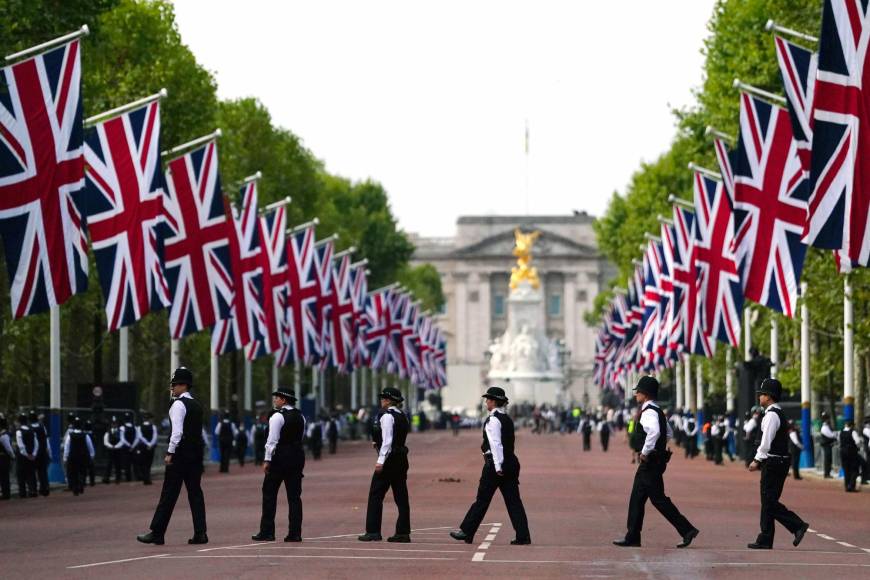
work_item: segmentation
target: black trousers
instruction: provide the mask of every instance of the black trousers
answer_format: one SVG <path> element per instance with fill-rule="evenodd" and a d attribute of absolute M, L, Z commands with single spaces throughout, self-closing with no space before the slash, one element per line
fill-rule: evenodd
<path fill-rule="evenodd" d="M 669 497 L 665 495 L 663 476 L 666 466 L 653 460 L 639 464 L 636 472 L 629 502 L 626 540 L 640 542 L 645 512 L 645 505 L 648 498 L 652 504 L 675 529 L 681 537 L 686 535 L 694 527 L 679 511 Z"/>
<path fill-rule="evenodd" d="M 265 441 L 261 442 L 255 442 L 255 465 L 260 465 L 264 462 L 265 454 Z"/>
<path fill-rule="evenodd" d="M 126 481 L 128 482 L 132 481 L 133 452 L 129 447 L 125 447 L 119 450 L 121 467 Z"/>
<path fill-rule="evenodd" d="M 19 492 L 19 496 L 23 498 L 28 496 L 33 497 L 37 496 L 36 460 L 31 460 L 26 457 L 19 455 L 16 462 L 17 466 L 16 472 Z"/>
<path fill-rule="evenodd" d="M 108 452 L 106 470 L 103 479 L 103 483 L 109 483 L 112 471 L 114 470 L 115 474 L 115 482 L 120 484 L 121 478 L 121 451 L 116 449 L 110 449 Z"/>
<path fill-rule="evenodd" d="M 229 464 L 231 459 L 233 448 L 232 442 L 225 442 L 221 441 L 220 444 L 220 472 L 225 473 L 229 473 Z"/>
<path fill-rule="evenodd" d="M 844 472 L 844 483 L 846 491 L 854 491 L 856 488 L 856 484 L 860 469 L 860 462 L 857 453 L 853 455 L 840 454 L 841 465 Z"/>
<path fill-rule="evenodd" d="M 160 498 L 151 523 L 150 528 L 155 534 L 163 535 L 167 528 L 183 484 L 186 488 L 193 521 L 195 535 L 206 533 L 206 517 L 204 497 L 201 487 L 201 479 L 203 472 L 203 463 L 195 461 L 184 461 L 174 462 L 178 459 L 177 455 L 172 464 L 166 466 L 165 475 Z"/>
<path fill-rule="evenodd" d="M 828 478 L 831 476 L 832 464 L 832 445 L 822 445 L 823 455 L 824 477 Z"/>
<path fill-rule="evenodd" d="M 48 467 L 51 462 L 47 453 L 41 453 L 37 456 L 36 463 L 36 475 L 38 482 L 38 490 L 40 495 L 49 496 L 50 490 L 48 472 Z"/>
<path fill-rule="evenodd" d="M 768 459 L 762 463 L 760 486 L 761 505 L 760 524 L 761 531 L 757 538 L 756 543 L 767 546 L 773 546 L 775 527 L 775 522 L 779 522 L 794 535 L 804 524 L 803 520 L 793 512 L 789 510 L 779 501 L 790 466 L 790 460 L 782 460 Z"/>
<path fill-rule="evenodd" d="M 88 459 L 82 458 L 76 458 L 70 457 L 67 463 L 67 478 L 68 484 L 74 495 L 78 495 L 84 492 L 84 488 L 85 470 Z"/>
<path fill-rule="evenodd" d="M 609 436 L 609 432 L 608 434 L 602 434 L 600 438 L 601 442 L 602 449 L 604 452 L 608 452 L 610 434 Z"/>
<path fill-rule="evenodd" d="M 526 514 L 519 491 L 519 478 L 520 466 L 518 461 L 514 458 L 505 458 L 502 477 L 497 474 L 492 461 L 486 461 L 483 468 L 475 500 L 460 525 L 460 529 L 470 537 L 474 536 L 485 516 L 496 490 L 500 490 L 506 506 L 511 523 L 519 540 L 530 540 L 530 533 Z"/>
<path fill-rule="evenodd" d="M 275 519 L 277 507 L 277 497 L 282 483 L 284 484 L 289 508 L 289 535 L 293 537 L 301 537 L 301 532 L 303 516 L 303 507 L 301 498 L 303 474 L 301 469 L 293 469 L 279 470 L 271 469 L 265 476 L 262 486 L 262 512 L 260 526 L 260 533 L 268 535 L 274 535 L 275 529 Z"/>
<path fill-rule="evenodd" d="M 724 440 L 718 437 L 714 437 L 713 439 L 714 459 L 716 464 L 719 465 L 723 463 L 723 448 Z"/>
<path fill-rule="evenodd" d="M 698 453 L 697 446 L 697 434 L 692 436 L 687 436 L 685 444 L 685 456 L 688 458 L 692 458 L 696 457 Z"/>
<path fill-rule="evenodd" d="M 745 445 L 744 463 L 748 467 L 753 460 L 755 455 L 757 451 L 757 446 L 751 441 L 747 441 Z"/>
<path fill-rule="evenodd" d="M 95 466 L 95 462 L 93 458 L 89 458 L 86 468 L 86 473 L 90 486 L 94 487 L 95 483 L 95 473 L 96 471 Z"/>
<path fill-rule="evenodd" d="M 235 449 L 236 451 L 238 461 L 240 466 L 244 467 L 245 463 L 247 447 L 246 445 L 244 446 L 237 444 Z"/>
<path fill-rule="evenodd" d="M 799 480 L 803 478 L 800 474 L 800 459 L 801 461 L 800 450 L 792 453 L 791 465 L 794 479 Z"/>
<path fill-rule="evenodd" d="M 395 534 L 410 534 L 410 510 L 407 483 L 407 473 L 409 468 L 407 455 L 390 455 L 385 462 L 383 470 L 373 474 L 370 487 L 367 506 L 366 523 L 366 532 L 372 534 L 381 534 L 383 506 L 384 499 L 388 490 L 392 489 L 393 497 L 398 510 L 398 516 L 395 530 Z"/>
<path fill-rule="evenodd" d="M 11 461 L 10 456 L 3 454 L 0 457 L 0 496 L 4 499 L 9 499 L 11 496 L 11 485 L 10 481 Z"/>
<path fill-rule="evenodd" d="M 328 442 L 329 444 L 329 453 L 334 455 L 337 451 L 337 438 L 329 438 Z"/>
<path fill-rule="evenodd" d="M 137 477 L 141 479 L 146 484 L 151 482 L 151 470 L 155 452 L 154 448 L 150 449 L 144 446 L 138 450 L 137 459 L 137 470 L 138 474 Z"/>
<path fill-rule="evenodd" d="M 582 435 L 583 441 L 583 451 L 589 451 L 591 448 L 591 433 L 587 433 L 584 431 Z"/>

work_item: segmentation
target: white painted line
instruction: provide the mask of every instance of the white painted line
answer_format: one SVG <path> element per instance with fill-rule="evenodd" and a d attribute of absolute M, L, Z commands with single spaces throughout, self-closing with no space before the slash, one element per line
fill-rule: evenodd
<path fill-rule="evenodd" d="M 489 534 L 497 534 L 500 530 L 500 528 L 495 528 L 495 527 L 490 529 Z"/>
<path fill-rule="evenodd" d="M 320 540 L 304 541 L 303 544 L 307 543 L 320 545 L 335 544 L 343 544 L 345 545 L 349 543 L 356 545 L 360 545 L 363 544 L 355 539 L 352 540 L 348 539 Z M 447 546 L 456 547 L 464 544 L 458 541 L 444 542 L 422 541 L 416 540 L 412 540 L 412 543 L 416 545 L 435 546 Z M 378 544 L 378 542 L 371 542 L 374 544 Z"/>
<path fill-rule="evenodd" d="M 490 541 L 490 542 L 495 540 L 496 534 L 489 534 L 485 537 L 485 541 Z"/>
<path fill-rule="evenodd" d="M 282 549 L 303 550 L 333 550 L 356 551 L 380 551 L 403 552 L 445 553 L 464 553 L 469 552 L 466 550 L 436 550 L 405 548 L 371 548 L 361 547 L 357 548 L 345 547 L 319 547 L 299 545 L 292 546 L 288 545 L 265 545 L 260 549 L 284 550 Z M 252 550 L 245 550 L 249 552 Z"/>
<path fill-rule="evenodd" d="M 850 548 L 855 548 L 857 547 L 849 543 L 841 541 L 836 542 L 840 545 Z"/>
<path fill-rule="evenodd" d="M 870 553 L 870 549 L 866 548 L 859 548 L 862 550 L 868 553 Z"/>
<path fill-rule="evenodd" d="M 218 550 L 231 549 L 235 549 L 267 544 L 271 542 L 257 542 L 253 543 L 241 545 L 225 546 L 219 547 L 215 547 L 203 549 L 198 550 L 198 552 L 208 552 Z"/>
<path fill-rule="evenodd" d="M 489 542 L 484 542 L 479 545 L 478 550 L 484 550 L 488 549 L 491 545 L 491 543 Z"/>
<path fill-rule="evenodd" d="M 335 539 L 336 538 L 353 537 L 361 534 L 359 531 L 353 533 L 329 536 L 311 537 L 304 537 L 303 540 Z M 453 530 L 458 529 L 454 526 L 442 526 L 440 527 L 433 527 L 416 529 L 412 529 L 410 533 L 438 530 Z M 501 525 L 499 524 L 495 524 L 490 523 L 481 525 L 486 526 Z"/>
<path fill-rule="evenodd" d="M 160 558 L 170 555 L 168 554 L 157 554 L 148 556 L 131 558 L 109 561 L 94 563 L 72 566 L 68 566 L 67 569 L 76 569 L 93 567 L 113 564 L 130 562 L 135 561 L 149 559 Z"/>
<path fill-rule="evenodd" d="M 817 536 L 823 539 L 834 541 L 836 541 L 836 539 L 830 536 L 824 534 L 818 533 Z"/>
<path fill-rule="evenodd" d="M 811 529 L 813 528 L 808 528 L 807 531 L 811 533 L 817 533 L 817 530 Z"/>
<path fill-rule="evenodd" d="M 472 562 L 479 562 L 484 561 L 485 553 L 486 552 L 478 552 L 474 554 L 472 558 Z"/>
<path fill-rule="evenodd" d="M 209 554 L 207 555 L 174 555 L 165 557 L 160 559 L 210 559 L 208 558 L 223 559 L 245 558 L 252 559 L 294 558 L 301 559 L 307 558 L 316 559 L 350 559 L 373 560 L 382 560 L 383 556 L 351 556 L 329 555 L 277 555 L 273 554 L 253 555 L 246 554 L 234 555 L 225 555 Z M 392 560 L 428 560 L 451 561 L 456 560 L 456 558 L 442 557 L 421 557 L 413 556 L 411 557 L 391 557 Z"/>

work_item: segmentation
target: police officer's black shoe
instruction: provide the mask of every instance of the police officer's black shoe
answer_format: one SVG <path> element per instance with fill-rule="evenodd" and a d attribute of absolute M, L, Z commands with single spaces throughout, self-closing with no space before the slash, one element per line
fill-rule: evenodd
<path fill-rule="evenodd" d="M 284 542 L 302 542 L 302 538 L 301 536 L 289 535 L 289 534 L 284 538 Z"/>
<path fill-rule="evenodd" d="M 619 539 L 612 541 L 613 545 L 621 547 L 641 547 L 640 541 L 630 541 L 626 539 Z"/>
<path fill-rule="evenodd" d="M 459 541 L 463 541 L 468 544 L 471 544 L 473 541 L 473 536 L 468 536 L 465 532 L 461 531 L 452 531 L 449 535 L 454 539 Z"/>
<path fill-rule="evenodd" d="M 388 542 L 399 543 L 411 543 L 410 534 L 395 534 L 387 539 Z"/>
<path fill-rule="evenodd" d="M 267 534 L 260 532 L 255 535 L 251 535 L 251 539 L 255 541 L 275 541 L 275 536 L 272 534 Z"/>
<path fill-rule="evenodd" d="M 518 539 L 511 540 L 510 543 L 512 545 L 530 545 L 532 540 L 528 539 L 522 539 L 516 538 Z"/>
<path fill-rule="evenodd" d="M 148 544 L 163 545 L 164 543 L 164 536 L 151 531 L 145 534 L 141 534 L 137 536 L 137 541 Z"/>
<path fill-rule="evenodd" d="M 375 541 L 382 541 L 382 535 L 374 533 L 368 533 L 358 536 L 358 540 L 366 542 Z"/>
<path fill-rule="evenodd" d="M 685 548 L 689 546 L 697 535 L 699 534 L 699 530 L 694 528 L 686 533 L 683 537 L 683 541 L 675 546 L 678 548 Z"/>
<path fill-rule="evenodd" d="M 796 547 L 800 544 L 804 536 L 809 528 L 809 524 L 804 523 L 802 527 L 794 534 L 793 546 Z"/>
<path fill-rule="evenodd" d="M 196 534 L 188 540 L 188 544 L 208 544 L 208 538 L 206 532 L 201 534 Z"/>
<path fill-rule="evenodd" d="M 768 550 L 772 549 L 772 546 L 770 545 L 761 544 L 756 542 L 754 542 L 747 545 L 747 548 L 751 549 L 762 550 Z"/>

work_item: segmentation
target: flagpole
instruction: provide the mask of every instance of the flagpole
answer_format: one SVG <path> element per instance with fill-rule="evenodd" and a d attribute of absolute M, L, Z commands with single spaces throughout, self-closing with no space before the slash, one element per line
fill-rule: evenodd
<path fill-rule="evenodd" d="M 260 214 L 264 214 L 275 209 L 285 206 L 291 203 L 292 200 L 290 196 L 286 196 L 286 197 L 280 200 L 267 205 L 259 211 Z"/>
<path fill-rule="evenodd" d="M 356 409 L 358 405 L 358 382 L 357 369 L 353 369 L 351 372 L 351 410 Z"/>
<path fill-rule="evenodd" d="M 690 210 L 694 213 L 694 203 L 691 201 L 682 199 L 677 196 L 673 194 L 669 194 L 668 198 L 668 202 L 686 209 Z"/>
<path fill-rule="evenodd" d="M 674 371 L 675 392 L 676 398 L 675 404 L 677 409 L 682 409 L 684 405 L 682 378 L 682 365 L 679 359 L 675 362 Z"/>
<path fill-rule="evenodd" d="M 45 52 L 58 46 L 62 45 L 89 34 L 89 27 L 85 24 L 80 28 L 73 32 L 37 45 L 12 54 L 5 57 L 6 64 L 9 65 L 16 61 Z"/>
<path fill-rule="evenodd" d="M 744 361 L 749 361 L 750 360 L 752 344 L 751 335 L 751 307 L 745 307 L 743 313 L 744 347 Z"/>
<path fill-rule="evenodd" d="M 769 32 L 778 32 L 782 34 L 789 35 L 811 42 L 818 42 L 818 38 L 813 36 L 793 29 L 778 25 L 774 20 L 770 19 L 765 23 L 765 30 Z"/>
<path fill-rule="evenodd" d="M 316 420 L 320 413 L 319 404 L 319 378 L 316 366 L 311 366 L 312 380 L 312 393 L 314 400 L 314 419 Z"/>
<path fill-rule="evenodd" d="M 704 400 L 703 377 L 703 360 L 699 358 L 696 365 L 696 393 L 697 423 L 699 426 L 699 434 L 704 422 Z"/>
<path fill-rule="evenodd" d="M 684 392 L 685 403 L 689 411 L 694 411 L 695 404 L 692 398 L 692 388 L 691 357 L 687 352 L 684 357 L 684 384 L 685 394 Z"/>
<path fill-rule="evenodd" d="M 368 407 L 368 396 L 367 383 L 368 369 L 364 366 L 360 368 L 361 376 L 361 384 L 360 388 L 361 400 L 361 407 Z"/>
<path fill-rule="evenodd" d="M 119 369 L 118 378 L 119 382 L 129 382 L 129 327 L 125 326 L 119 329 Z"/>
<path fill-rule="evenodd" d="M 62 405 L 60 357 L 61 359 L 60 346 L 60 311 L 58 305 L 52 305 L 50 309 L 50 398 L 49 405 L 50 409 L 60 409 Z"/>
<path fill-rule="evenodd" d="M 698 165 L 692 162 L 688 163 L 688 169 L 706 176 L 707 177 L 718 181 L 722 181 L 722 177 L 720 173 L 715 171 Z"/>
<path fill-rule="evenodd" d="M 801 384 L 801 431 L 803 447 L 801 462 L 801 467 L 814 467 L 815 463 L 812 442 L 811 402 L 810 369 L 809 320 L 809 313 L 806 299 L 808 286 L 806 282 L 802 282 L 800 286 L 801 305 L 800 309 L 801 323 L 800 330 L 801 352 L 800 366 Z"/>
<path fill-rule="evenodd" d="M 844 326 L 843 356 L 844 382 L 843 414 L 845 420 L 854 420 L 854 331 L 853 326 L 854 306 L 850 276 L 847 273 L 844 277 L 844 318 L 843 322 Z"/>
<path fill-rule="evenodd" d="M 301 368 L 297 360 L 294 364 L 294 388 L 296 396 L 301 400 L 302 399 L 301 386 Z"/>
<path fill-rule="evenodd" d="M 195 147 L 202 144 L 207 143 L 222 136 L 222 132 L 220 127 L 213 132 L 209 134 L 192 140 L 165 151 L 161 152 L 161 156 L 166 164 L 172 161 L 178 157 L 167 159 L 167 158 L 178 153 Z"/>
<path fill-rule="evenodd" d="M 247 411 L 253 411 L 252 390 L 252 361 L 247 357 L 243 351 L 244 369 L 243 368 L 244 377 L 243 375 L 244 384 L 243 382 L 244 394 L 244 409 Z"/>
<path fill-rule="evenodd" d="M 179 366 L 179 359 L 180 343 L 179 339 L 172 339 L 171 337 L 170 344 L 170 376 Z"/>
<path fill-rule="evenodd" d="M 733 136 L 718 130 L 711 126 L 706 126 L 705 131 L 705 136 L 712 136 L 722 140 L 732 142 L 732 143 L 737 140 Z"/>
<path fill-rule="evenodd" d="M 730 415 L 734 410 L 734 400 L 735 398 L 733 376 L 733 350 L 730 346 L 726 346 L 725 374 L 726 396 L 726 412 Z"/>
<path fill-rule="evenodd" d="M 210 357 L 210 406 L 213 411 L 218 411 L 220 407 L 219 402 L 219 362 L 218 355 L 212 353 Z"/>
<path fill-rule="evenodd" d="M 272 386 L 273 390 L 277 390 L 279 387 L 279 369 L 277 356 L 272 366 Z"/>
<path fill-rule="evenodd" d="M 771 350 L 770 357 L 772 365 L 771 370 L 771 377 L 776 378 L 778 373 L 779 355 L 779 345 L 778 322 L 775 313 L 771 318 L 770 338 Z"/>
<path fill-rule="evenodd" d="M 320 223 L 318 218 L 314 218 L 314 219 L 308 222 L 303 223 L 293 227 L 286 230 L 286 234 L 291 235 L 296 233 L 307 228 L 316 226 Z"/>
<path fill-rule="evenodd" d="M 736 78 L 733 81 L 732 86 L 740 91 L 748 93 L 775 103 L 781 105 L 786 105 L 787 101 L 784 97 L 745 83 Z"/>
<path fill-rule="evenodd" d="M 159 100 L 168 96 L 168 92 L 166 88 L 161 88 L 159 92 L 104 112 L 87 118 L 83 122 L 84 128 L 92 127 L 100 122 L 108 120 L 112 118 Z"/>

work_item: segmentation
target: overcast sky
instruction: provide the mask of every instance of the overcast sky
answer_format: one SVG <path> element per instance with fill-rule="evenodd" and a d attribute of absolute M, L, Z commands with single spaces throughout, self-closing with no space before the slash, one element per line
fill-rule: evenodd
<path fill-rule="evenodd" d="M 642 160 L 651 160 L 667 149 L 676 129 L 669 107 L 692 103 L 691 91 L 701 84 L 703 59 L 700 52 L 714 0 L 532 1 L 436 0 L 350 1 L 175 0 L 177 21 L 183 40 L 203 65 L 215 74 L 220 98 L 256 96 L 268 107 L 275 123 L 295 132 L 331 172 L 357 180 L 372 178 L 385 185 L 402 228 L 425 235 L 452 235 L 459 214 L 565 214 L 576 208 L 600 216 L 612 191 L 622 190 Z M 527 119 L 531 146 L 526 159 L 524 137 Z"/>

